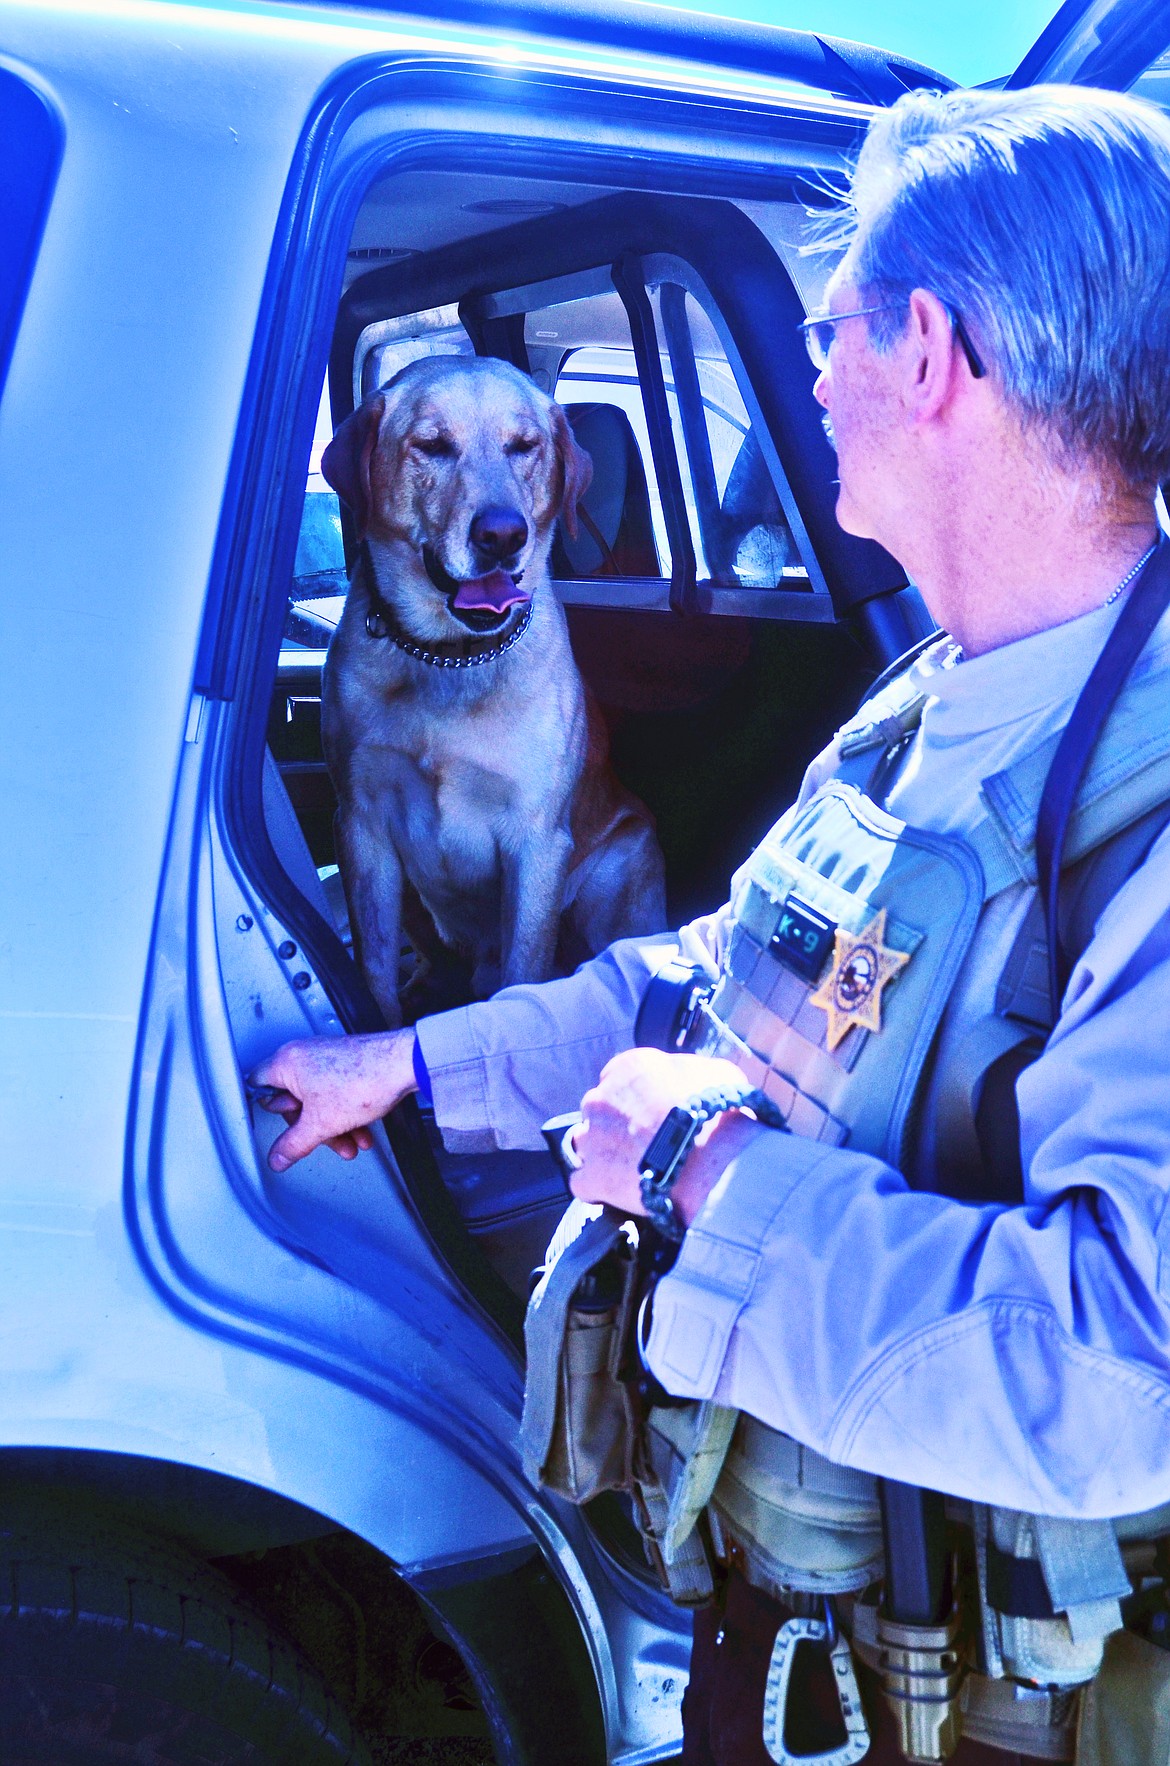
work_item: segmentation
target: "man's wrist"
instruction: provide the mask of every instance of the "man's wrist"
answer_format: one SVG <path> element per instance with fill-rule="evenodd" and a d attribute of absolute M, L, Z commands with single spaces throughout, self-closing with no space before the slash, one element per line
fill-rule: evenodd
<path fill-rule="evenodd" d="M 360 1068 L 372 1107 L 371 1120 L 385 1115 L 405 1097 L 417 1089 L 412 1057 L 414 1031 L 410 1028 L 371 1033 L 354 1040 L 365 1045 L 360 1057 Z"/>
<path fill-rule="evenodd" d="M 684 1227 L 689 1227 L 730 1164 L 740 1155 L 755 1136 L 764 1131 L 758 1122 L 738 1110 L 719 1115 L 706 1125 L 687 1157 L 672 1192 L 674 1206 Z"/>

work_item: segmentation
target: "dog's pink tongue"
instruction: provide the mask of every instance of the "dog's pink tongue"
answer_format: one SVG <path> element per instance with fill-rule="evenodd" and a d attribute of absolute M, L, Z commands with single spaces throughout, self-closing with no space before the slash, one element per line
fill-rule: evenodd
<path fill-rule="evenodd" d="M 464 582 L 460 586 L 453 600 L 454 607 L 469 610 L 478 610 L 502 613 L 512 606 L 527 602 L 529 597 L 504 570 L 496 569 L 487 575 Z"/>

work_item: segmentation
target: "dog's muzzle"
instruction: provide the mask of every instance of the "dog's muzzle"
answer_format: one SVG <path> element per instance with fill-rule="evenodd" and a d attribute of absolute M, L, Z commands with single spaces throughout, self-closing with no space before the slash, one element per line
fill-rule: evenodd
<path fill-rule="evenodd" d="M 452 615 L 471 630 L 479 632 L 497 629 L 506 621 L 513 608 L 526 606 L 532 597 L 520 586 L 522 572 L 509 572 L 498 566 L 484 575 L 462 580 L 451 577 L 430 548 L 423 548 L 423 562 L 429 578 L 446 599 Z"/>

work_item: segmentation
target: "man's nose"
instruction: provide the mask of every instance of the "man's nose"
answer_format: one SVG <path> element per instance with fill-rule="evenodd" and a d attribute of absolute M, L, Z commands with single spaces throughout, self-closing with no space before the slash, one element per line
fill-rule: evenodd
<path fill-rule="evenodd" d="M 827 370 L 822 369 L 818 374 L 813 390 L 813 396 L 826 410 L 828 409 L 827 384 Z"/>
<path fill-rule="evenodd" d="M 523 515 L 516 509 L 504 506 L 489 506 L 477 512 L 472 519 L 470 527 L 470 539 L 473 546 L 485 561 L 499 563 L 517 554 L 526 542 L 528 535 L 528 525 Z"/>

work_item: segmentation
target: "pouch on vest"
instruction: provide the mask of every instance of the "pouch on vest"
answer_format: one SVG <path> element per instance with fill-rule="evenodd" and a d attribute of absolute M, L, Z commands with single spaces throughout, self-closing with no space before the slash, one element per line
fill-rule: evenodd
<path fill-rule="evenodd" d="M 626 1375 L 639 1290 L 636 1248 L 628 1224 L 617 1213 L 574 1201 L 566 1213 L 551 1244 L 545 1268 L 529 1302 L 525 1325 L 527 1372 L 520 1444 L 528 1478 L 577 1505 L 609 1490 L 629 1495 L 649 1561 L 673 1599 L 680 1605 L 700 1605 L 712 1597 L 714 1585 L 709 1552 L 695 1521 L 710 1491 L 700 1490 L 695 1502 L 673 1500 L 659 1473 L 635 1384 Z M 724 1453 L 712 1453 L 716 1474 Z M 688 1427 L 688 1444 L 695 1445 L 695 1432 Z"/>
<path fill-rule="evenodd" d="M 525 1326 L 528 1371 L 521 1431 L 522 1454 L 528 1478 L 579 1505 L 606 1491 L 632 1489 L 632 1395 L 619 1377 L 620 1358 L 630 1322 L 637 1277 L 636 1258 L 620 1217 L 574 1201 L 567 1212 L 552 1243 L 545 1269 L 530 1301 Z"/>
<path fill-rule="evenodd" d="M 1083 1695 L 1076 1756 L 1077 1766 L 1165 1766 L 1170 1759 L 1170 1652 L 1133 1633 L 1121 1630 L 1108 1638 L 1101 1670 Z"/>
<path fill-rule="evenodd" d="M 1106 1638 L 1122 1626 L 1121 1600 L 1133 1592 L 1112 1521 L 1075 1521 L 975 1505 L 972 1517 L 978 1568 L 984 1655 L 991 1673 L 1051 1686 L 1073 1686 L 1090 1680 L 1100 1667 Z"/>

